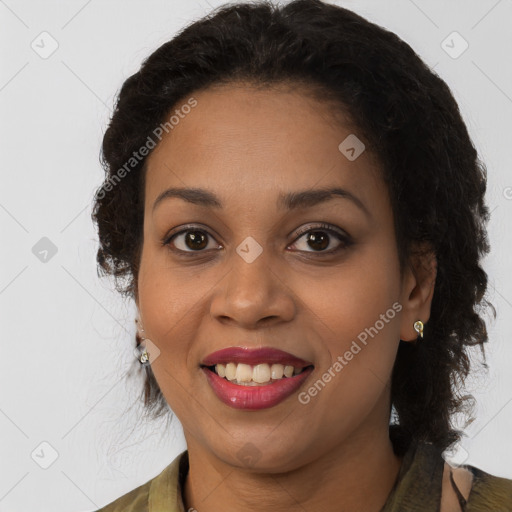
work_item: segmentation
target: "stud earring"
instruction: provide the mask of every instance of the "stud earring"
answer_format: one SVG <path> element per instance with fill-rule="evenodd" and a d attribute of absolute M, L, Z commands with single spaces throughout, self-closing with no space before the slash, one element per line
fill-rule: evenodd
<path fill-rule="evenodd" d="M 419 320 L 414 323 L 414 328 L 415 330 L 418 334 L 420 339 L 424 338 L 423 337 L 423 331 L 424 325 L 422 321 L 420 320 Z"/>
<path fill-rule="evenodd" d="M 134 352 L 136 357 L 142 366 L 148 366 L 150 363 L 149 358 L 149 354 L 147 351 L 146 343 L 144 343 L 147 339 L 145 336 L 141 321 L 136 318 L 137 327 L 138 325 L 139 335 L 141 339 L 140 344 L 135 348 Z"/>

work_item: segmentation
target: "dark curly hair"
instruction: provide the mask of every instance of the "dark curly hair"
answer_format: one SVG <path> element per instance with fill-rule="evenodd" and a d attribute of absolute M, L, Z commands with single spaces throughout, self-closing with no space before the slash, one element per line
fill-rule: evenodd
<path fill-rule="evenodd" d="M 486 189 L 486 168 L 479 159 L 456 102 L 447 84 L 397 35 L 344 8 L 315 0 L 296 0 L 280 7 L 265 0 L 256 3 L 227 3 L 187 27 L 151 54 L 136 72 L 125 81 L 117 97 L 115 109 L 103 140 L 101 160 L 106 173 L 105 181 L 95 192 L 93 215 L 99 231 L 98 274 L 114 276 L 117 291 L 132 298 L 137 297 L 137 278 L 141 254 L 146 157 L 137 159 L 129 173 L 120 171 L 176 106 L 195 91 L 222 84 L 245 83 L 267 88 L 281 84 L 296 84 L 313 93 L 318 100 L 332 104 L 355 125 L 370 154 L 376 155 L 391 197 L 401 271 L 417 246 L 427 243 L 437 257 L 437 274 L 429 321 L 426 325 L 422 344 L 400 342 L 391 380 L 392 423 L 389 430 L 397 453 L 403 453 L 412 440 L 423 440 L 444 449 L 460 440 L 463 432 L 454 428 L 453 418 L 456 413 L 469 413 L 467 401 L 475 402 L 473 396 L 460 395 L 470 368 L 469 347 L 479 345 L 485 361 L 484 343 L 488 340 L 482 305 L 494 308 L 484 297 L 487 287 L 487 275 L 479 262 L 489 250 L 486 225 L 490 215 L 483 199 Z M 144 404 L 156 416 L 169 409 L 150 367 L 145 367 Z"/>

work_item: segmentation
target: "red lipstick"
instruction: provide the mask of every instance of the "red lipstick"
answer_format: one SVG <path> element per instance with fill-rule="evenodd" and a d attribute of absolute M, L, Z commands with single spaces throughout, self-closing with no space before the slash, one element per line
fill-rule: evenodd
<path fill-rule="evenodd" d="M 253 349 L 238 347 L 230 347 L 212 353 L 205 358 L 201 363 L 202 366 L 213 366 L 220 363 L 225 364 L 232 362 L 235 363 L 243 363 L 251 365 L 255 365 L 261 363 L 290 365 L 300 369 L 313 364 L 288 353 L 277 349 L 266 347 Z"/>
<path fill-rule="evenodd" d="M 212 390 L 221 401 L 232 408 L 250 410 L 259 410 L 272 407 L 278 404 L 298 390 L 314 369 L 312 363 L 277 349 L 267 348 L 252 349 L 237 347 L 232 347 L 212 353 L 201 362 L 202 369 Z M 234 383 L 220 376 L 210 368 L 218 364 L 226 364 L 229 363 L 244 363 L 252 366 L 264 363 L 271 365 L 276 364 L 302 369 L 302 373 L 254 386 L 246 386 Z"/>

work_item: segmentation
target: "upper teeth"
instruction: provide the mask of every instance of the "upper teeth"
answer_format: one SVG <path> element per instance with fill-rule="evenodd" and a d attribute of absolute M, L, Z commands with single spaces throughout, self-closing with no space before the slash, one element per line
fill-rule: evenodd
<path fill-rule="evenodd" d="M 263 383 L 269 382 L 271 379 L 276 380 L 286 377 L 291 377 L 301 372 L 302 368 L 295 368 L 290 365 L 274 364 L 270 365 L 266 363 L 258 364 L 254 366 L 241 363 L 227 363 L 226 365 L 222 364 L 217 364 L 214 369 L 218 375 L 232 381 L 237 381 L 237 383 Z"/>

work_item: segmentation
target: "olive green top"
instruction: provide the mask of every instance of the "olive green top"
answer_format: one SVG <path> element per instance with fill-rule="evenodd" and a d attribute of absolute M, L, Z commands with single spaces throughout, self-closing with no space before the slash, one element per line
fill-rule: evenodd
<path fill-rule="evenodd" d="M 397 479 L 381 512 L 438 512 L 440 507 L 443 471 L 445 462 L 441 451 L 431 444 L 423 443 L 412 443 L 405 453 Z M 184 451 L 173 460 L 160 474 L 97 511 L 98 512 L 186 512 L 182 499 L 182 490 L 188 471 L 188 452 Z M 466 465 L 473 475 L 473 482 L 467 503 L 460 494 L 459 501 L 463 512 L 512 512 L 512 480 L 492 475 L 472 466 Z M 452 479 L 455 492 L 459 495 L 458 489 Z"/>

